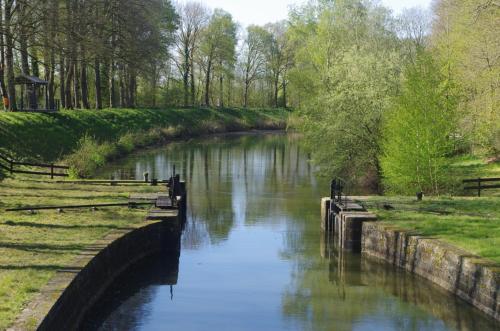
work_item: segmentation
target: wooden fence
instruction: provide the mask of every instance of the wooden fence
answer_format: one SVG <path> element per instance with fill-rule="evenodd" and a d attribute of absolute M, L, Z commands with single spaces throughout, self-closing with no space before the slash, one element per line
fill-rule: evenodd
<path fill-rule="evenodd" d="M 44 176 L 50 176 L 52 180 L 55 177 L 69 177 L 68 171 L 70 167 L 61 165 L 49 164 L 45 164 L 26 162 L 18 162 L 4 155 L 0 154 L 0 168 L 4 169 L 12 174 L 16 173 L 23 174 L 39 175 Z M 39 170 L 27 169 L 23 167 L 42 168 Z M 64 169 L 64 172 L 59 171 Z"/>
<path fill-rule="evenodd" d="M 491 189 L 496 189 L 500 188 L 500 178 L 479 178 L 475 179 L 469 179 L 463 180 L 464 188 L 464 190 L 477 190 L 479 198 L 481 196 L 481 192 L 482 190 Z M 468 186 L 466 185 L 471 185 L 473 184 L 477 184 L 473 186 Z M 486 185 L 484 184 L 482 183 L 486 183 Z"/>

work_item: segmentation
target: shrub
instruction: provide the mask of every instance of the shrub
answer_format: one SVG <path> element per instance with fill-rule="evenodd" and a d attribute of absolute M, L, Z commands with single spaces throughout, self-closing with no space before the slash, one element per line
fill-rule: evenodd
<path fill-rule="evenodd" d="M 440 194 L 447 186 L 447 171 L 454 145 L 456 113 L 456 101 L 451 84 L 440 74 L 440 70 L 429 54 L 421 52 L 414 64 L 410 65 L 406 68 L 402 94 L 394 100 L 392 108 L 385 114 L 383 132 L 383 153 L 381 160 L 384 184 L 389 191 L 394 193 L 413 194 L 419 190 L 429 194 Z"/>

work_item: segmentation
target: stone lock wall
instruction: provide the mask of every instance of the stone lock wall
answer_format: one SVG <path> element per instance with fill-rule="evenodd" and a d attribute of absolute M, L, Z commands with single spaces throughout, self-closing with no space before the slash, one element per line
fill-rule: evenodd
<path fill-rule="evenodd" d="M 336 243 L 341 249 L 353 251 L 362 251 L 363 254 L 381 259 L 427 279 L 458 296 L 500 322 L 500 266 L 470 253 L 435 239 L 415 235 L 410 232 L 394 229 L 376 222 L 376 216 L 366 212 L 356 212 L 342 211 L 334 215 L 330 213 L 330 198 L 322 198 L 321 203 L 321 226 L 328 233 L 333 233 Z"/>
<path fill-rule="evenodd" d="M 408 232 L 392 229 L 378 223 L 364 223 L 362 231 L 362 253 L 379 258 L 426 278 L 453 293 L 497 320 L 500 320 L 500 267 L 494 263 L 482 259 L 474 255 L 438 240 L 415 235 Z"/>
<path fill-rule="evenodd" d="M 338 240 L 340 248 L 357 252 L 361 252 L 361 243 L 362 227 L 365 222 L 369 222 L 376 221 L 376 216 L 371 213 L 364 211 L 359 205 L 356 211 L 341 211 L 337 213 L 331 213 L 331 198 L 323 198 L 321 201 L 321 225 L 322 229 L 333 234 Z"/>
<path fill-rule="evenodd" d="M 30 303 L 13 326 L 8 330 L 78 330 L 79 326 L 87 312 L 116 278 L 129 267 L 140 260 L 155 253 L 162 251 L 176 254 L 180 253 L 180 236 L 182 224 L 176 216 L 164 222 L 143 223 L 138 227 L 114 231 L 85 251 L 72 262 L 71 266 L 58 271 L 37 297 Z"/>

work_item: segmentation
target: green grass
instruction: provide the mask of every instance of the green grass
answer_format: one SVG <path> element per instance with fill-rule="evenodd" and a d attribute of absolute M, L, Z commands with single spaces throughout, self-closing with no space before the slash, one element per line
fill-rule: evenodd
<path fill-rule="evenodd" d="M 375 212 L 383 223 L 394 228 L 413 231 L 418 234 L 439 239 L 500 264 L 500 201 L 498 197 L 491 196 L 482 198 L 462 197 L 424 197 L 424 201 L 418 203 L 415 198 L 403 197 L 369 197 L 363 202 L 369 210 Z M 383 204 L 389 204 L 396 209 L 388 210 L 383 209 Z"/>
<path fill-rule="evenodd" d="M 500 177 L 500 161 L 495 161 L 484 158 L 468 155 L 462 155 L 464 156 L 455 157 L 452 162 L 451 167 L 451 175 L 462 178 L 476 178 L 480 177 L 484 178 L 491 177 Z"/>
<path fill-rule="evenodd" d="M 289 112 L 282 109 L 210 109 L 190 108 L 188 109 L 166 109 L 162 110 L 140 109 L 71 110 L 67 110 L 52 114 L 0 112 L 0 150 L 4 150 L 20 158 L 44 161 L 51 161 L 58 160 L 75 150 L 82 137 L 87 136 L 94 138 L 99 142 L 110 141 L 116 141 L 122 136 L 144 132 L 154 129 L 174 129 L 186 135 L 195 135 L 204 133 L 230 131 L 258 128 L 269 128 L 284 127 Z"/>
<path fill-rule="evenodd" d="M 0 331 L 10 326 L 23 308 L 48 281 L 58 269 L 68 266 L 75 257 L 87 246 L 102 238 L 113 229 L 134 227 L 145 219 L 145 210 L 130 210 L 126 208 L 108 208 L 95 211 L 85 210 L 67 211 L 60 213 L 53 211 L 45 211 L 32 215 L 24 212 L 12 213 L 1 212 L 0 217 Z M 150 187 L 96 186 L 87 186 L 67 184 L 61 185 L 25 178 L 23 179 L 7 179 L 0 183 L 0 209 L 29 205 L 58 205 L 112 202 L 126 202 L 130 192 L 149 192 L 154 189 Z"/>

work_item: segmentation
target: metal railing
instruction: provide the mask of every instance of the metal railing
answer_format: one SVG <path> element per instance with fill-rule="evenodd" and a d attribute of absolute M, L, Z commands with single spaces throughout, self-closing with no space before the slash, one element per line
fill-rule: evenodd
<path fill-rule="evenodd" d="M 347 189 L 347 185 L 346 181 L 342 179 L 337 177 L 338 178 L 334 178 L 331 182 L 330 189 L 330 197 L 332 202 L 340 204 L 347 205 L 348 201 L 348 197 L 346 193 L 345 193 Z"/>

